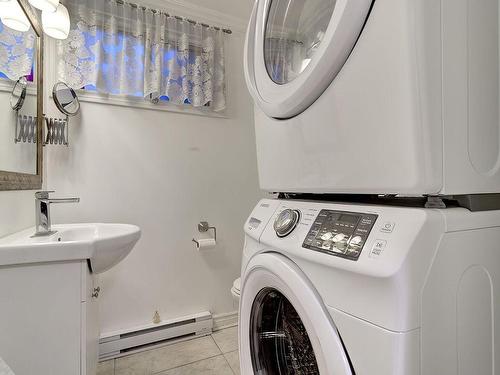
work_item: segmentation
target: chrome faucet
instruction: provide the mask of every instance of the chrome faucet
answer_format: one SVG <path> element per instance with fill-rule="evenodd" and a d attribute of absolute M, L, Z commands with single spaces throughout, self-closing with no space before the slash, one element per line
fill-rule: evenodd
<path fill-rule="evenodd" d="M 44 236 L 52 234 L 56 232 L 51 230 L 50 205 L 52 203 L 78 203 L 80 200 L 80 198 L 49 198 L 49 194 L 55 191 L 40 191 L 35 193 L 36 226 L 36 231 L 34 236 Z"/>

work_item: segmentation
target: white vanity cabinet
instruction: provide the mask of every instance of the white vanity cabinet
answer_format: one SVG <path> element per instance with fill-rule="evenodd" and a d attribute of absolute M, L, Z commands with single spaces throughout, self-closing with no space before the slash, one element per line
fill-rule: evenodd
<path fill-rule="evenodd" d="M 84 223 L 80 224 L 63 224 L 51 226 L 54 233 L 40 236 L 33 236 L 37 228 L 29 228 L 0 239 L 0 356 L 12 369 L 16 375 L 95 375 L 98 355 L 98 288 L 95 275 L 106 271 L 125 258 L 139 239 L 141 234 L 140 228 L 134 225 L 105 223 Z M 88 264 L 92 264 L 92 274 Z"/>
<path fill-rule="evenodd" d="M 98 293 L 95 275 L 90 272 L 86 260 L 23 264 L 0 266 L 0 357 L 9 365 L 16 375 L 95 375 L 98 355 Z"/>

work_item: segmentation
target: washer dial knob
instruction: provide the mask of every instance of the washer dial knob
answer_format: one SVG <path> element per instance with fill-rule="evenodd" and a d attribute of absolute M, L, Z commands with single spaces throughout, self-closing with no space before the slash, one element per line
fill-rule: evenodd
<path fill-rule="evenodd" d="M 300 212 L 297 210 L 288 209 L 284 209 L 277 217 L 274 223 L 274 229 L 278 237 L 285 237 L 291 233 L 294 230 L 300 219 Z"/>

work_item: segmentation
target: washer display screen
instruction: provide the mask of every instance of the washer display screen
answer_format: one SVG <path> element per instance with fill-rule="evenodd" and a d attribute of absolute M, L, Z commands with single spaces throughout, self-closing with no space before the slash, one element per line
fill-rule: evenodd
<path fill-rule="evenodd" d="M 346 223 L 349 223 L 354 224 L 358 222 L 360 216 L 356 215 L 343 214 L 339 217 L 339 221 Z"/>
<path fill-rule="evenodd" d="M 354 260 L 358 259 L 365 243 L 378 215 L 328 210 L 321 210 L 311 228 L 303 243 L 302 247 Z"/>

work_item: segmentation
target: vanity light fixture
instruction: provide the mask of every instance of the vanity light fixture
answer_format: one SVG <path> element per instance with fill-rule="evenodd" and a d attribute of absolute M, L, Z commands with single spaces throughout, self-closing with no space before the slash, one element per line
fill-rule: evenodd
<path fill-rule="evenodd" d="M 38 9 L 43 11 L 54 12 L 57 10 L 59 4 L 59 0 L 29 0 L 29 3 L 34 7 Z"/>
<path fill-rule="evenodd" d="M 69 14 L 67 8 L 63 4 L 59 4 L 55 12 L 43 11 L 42 14 L 42 24 L 43 30 L 47 35 L 56 39 L 65 39 L 68 37 L 70 28 L 70 21 Z"/>
<path fill-rule="evenodd" d="M 3 24 L 9 28 L 22 32 L 26 32 L 30 29 L 31 25 L 29 21 L 17 0 L 9 0 L 7 1 L 0 1 L 0 17 Z"/>

